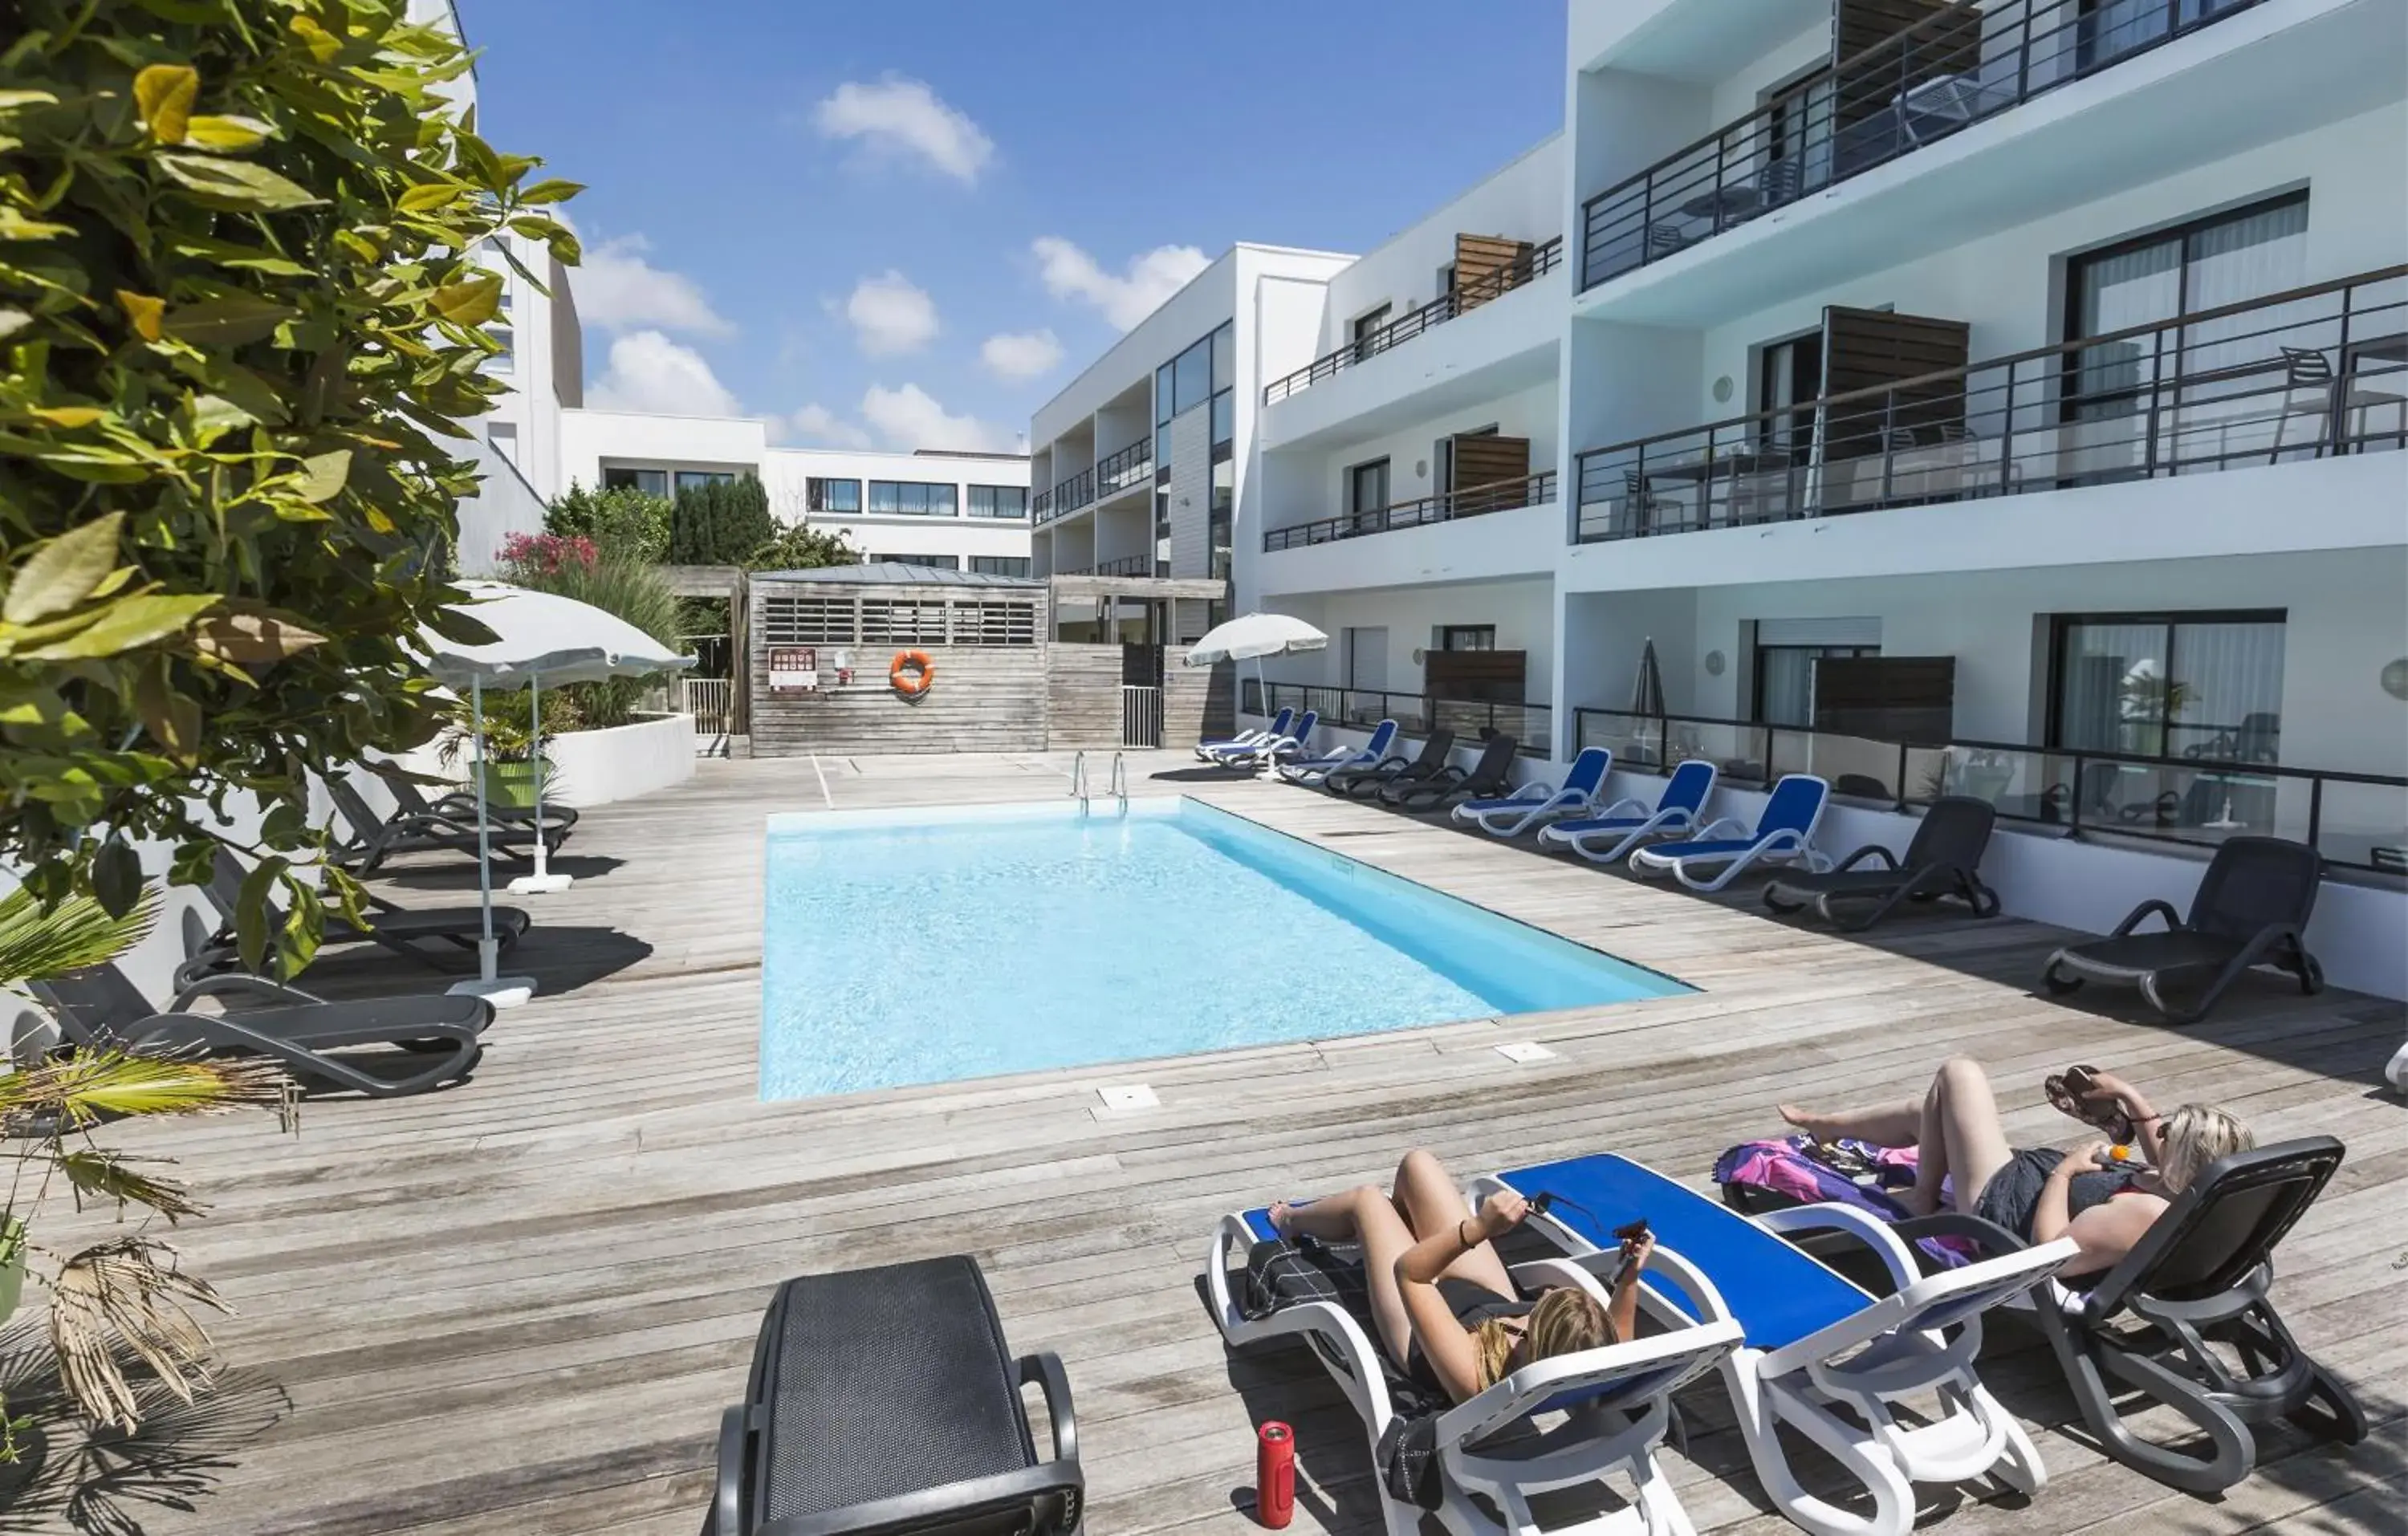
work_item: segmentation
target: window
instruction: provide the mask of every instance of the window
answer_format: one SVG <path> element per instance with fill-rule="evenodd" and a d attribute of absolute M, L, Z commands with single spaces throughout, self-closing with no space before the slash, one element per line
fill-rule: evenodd
<path fill-rule="evenodd" d="M 968 516 L 1006 519 L 1025 518 L 1027 514 L 1027 490 L 1024 487 L 975 485 L 968 487 Z"/>
<path fill-rule="evenodd" d="M 1822 659 L 1879 656 L 1882 651 L 1877 644 L 1759 644 L 1755 652 L 1753 719 L 1761 724 L 1811 728 L 1814 716 L 1814 680 L 1816 664 Z"/>
<path fill-rule="evenodd" d="M 1439 628 L 1439 650 L 1445 652 L 1489 652 L 1497 649 L 1496 627 L 1492 624 L 1475 625 L 1445 625 Z"/>
<path fill-rule="evenodd" d="M 1025 578 L 1031 574 L 1031 561 L 1029 557 L 997 556 L 970 556 L 969 570 L 976 574 Z"/>
<path fill-rule="evenodd" d="M 858 480 L 811 477 L 807 480 L 807 511 L 820 513 L 856 514 L 862 510 L 861 483 Z"/>
<path fill-rule="evenodd" d="M 654 468 L 606 467 L 602 469 L 603 485 L 606 490 L 629 489 L 655 497 L 666 498 L 669 493 L 668 475 L 666 470 Z"/>
<path fill-rule="evenodd" d="M 735 473 L 724 471 L 705 471 L 679 470 L 674 472 L 673 478 L 676 490 L 681 493 L 686 490 L 714 483 L 732 483 L 736 478 Z"/>
<path fill-rule="evenodd" d="M 1440 267 L 1438 273 L 1437 291 L 1440 296 L 1452 295 L 1457 292 L 1457 268 L 1455 264 L 1450 263 Z"/>
<path fill-rule="evenodd" d="M 518 463 L 518 440 L 517 428 L 514 423 L 495 422 L 489 424 L 487 431 L 488 443 L 503 457 L 514 465 Z"/>
<path fill-rule="evenodd" d="M 2065 340 L 2077 341 L 2304 286 L 2308 200 L 2302 192 L 2077 256 L 2067 266 Z M 2173 346 L 2146 337 L 2105 342 L 2068 353 L 2064 389 L 2069 421 L 2128 415 L 2143 409 L 2143 392 L 2166 380 L 2274 361 L 2286 320 L 2279 307 L 2186 327 Z M 2261 381 L 2236 380 L 2236 389 L 2263 388 Z"/>
<path fill-rule="evenodd" d="M 1167 424 L 1175 414 L 1174 366 L 1167 363 L 1157 367 L 1154 385 L 1155 417 L 1157 425 Z"/>
<path fill-rule="evenodd" d="M 901 564 L 945 569 L 960 569 L 960 557 L 956 555 L 910 553 L 870 553 L 867 558 L 870 563 Z"/>
<path fill-rule="evenodd" d="M 955 512 L 956 487 L 952 483 L 870 481 L 868 484 L 868 511 L 874 515 L 953 516 Z"/>
<path fill-rule="evenodd" d="M 496 318 L 484 327 L 485 334 L 500 350 L 483 359 L 482 369 L 489 373 L 508 375 L 514 372 L 514 330 L 506 319 Z"/>
<path fill-rule="evenodd" d="M 1211 496 L 1208 510 L 1209 577 L 1218 581 L 1231 579 L 1233 553 L 1234 462 L 1224 460 L 1212 465 Z"/>
<path fill-rule="evenodd" d="M 1758 411 L 1784 413 L 1766 416 L 1761 426 L 1761 450 L 1768 453 L 1786 453 L 1802 465 L 1812 454 L 1815 411 L 1794 409 L 1818 398 L 1822 388 L 1823 360 L 1822 334 L 1818 331 L 1760 348 L 1756 404 Z"/>
<path fill-rule="evenodd" d="M 1211 387 L 1215 393 L 1231 390 L 1235 384 L 1234 342 L 1234 323 L 1225 323 L 1210 337 L 1211 364 Z"/>
<path fill-rule="evenodd" d="M 767 596 L 762 603 L 762 641 L 766 644 L 853 644 L 856 639 L 854 602 L 850 598 Z"/>
<path fill-rule="evenodd" d="M 1182 414 L 1189 409 L 1207 403 L 1212 392 L 1211 371 L 1211 342 L 1209 337 L 1190 347 L 1173 362 L 1174 414 Z"/>
<path fill-rule="evenodd" d="M 1358 518 L 1379 511 L 1388 506 L 1390 460 L 1382 459 L 1349 467 L 1346 472 L 1346 510 Z"/>
<path fill-rule="evenodd" d="M 2240 762 L 2277 762 L 2279 745 L 2286 616 L 2282 611 L 2257 612 L 2093 615 L 2058 618 L 2054 625 L 2049 745 L 2068 749 Z"/>
<path fill-rule="evenodd" d="M 1210 420 L 1212 446 L 1217 449 L 1232 443 L 1234 431 L 1234 391 L 1224 391 L 1212 398 Z"/>

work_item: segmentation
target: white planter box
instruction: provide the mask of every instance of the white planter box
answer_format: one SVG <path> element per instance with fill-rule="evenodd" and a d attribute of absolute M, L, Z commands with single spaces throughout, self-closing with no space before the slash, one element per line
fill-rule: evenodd
<path fill-rule="evenodd" d="M 552 797 L 568 806 L 588 807 L 638 797 L 691 777 L 695 771 L 695 753 L 692 718 L 681 713 L 641 719 L 622 726 L 549 737 L 544 746 L 553 766 Z"/>

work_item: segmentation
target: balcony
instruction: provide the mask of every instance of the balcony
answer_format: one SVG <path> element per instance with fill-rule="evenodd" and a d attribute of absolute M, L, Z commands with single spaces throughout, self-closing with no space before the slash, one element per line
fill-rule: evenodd
<path fill-rule="evenodd" d="M 1490 275 L 1469 282 L 1354 340 L 1302 368 L 1265 386 L 1262 402 L 1267 406 L 1283 400 L 1397 347 L 1554 271 L 1562 261 L 1563 239 L 1557 237 L 1532 248 L 1527 256 L 1508 263 Z"/>
<path fill-rule="evenodd" d="M 1063 568 L 1050 573 L 1054 576 L 1067 577 L 1085 576 L 1127 578 L 1166 579 L 1170 576 L 1168 561 L 1144 555 L 1132 555 L 1088 566 Z"/>
<path fill-rule="evenodd" d="M 1035 525 L 1040 526 L 1085 507 L 1095 501 L 1096 471 L 1090 469 L 1057 483 L 1049 491 L 1032 499 L 1032 513 Z"/>
<path fill-rule="evenodd" d="M 2172 477 L 2408 448 L 2408 265 L 2100 336 L 1579 453 L 1574 542 L 1627 539 Z"/>
<path fill-rule="evenodd" d="M 1713 718 L 1636 713 L 1583 707 L 1574 711 L 1575 747 L 1608 747 L 1620 772 L 1661 773 L 1693 757 L 1716 763 L 1721 780 L 1745 785 L 1768 784 L 1787 773 L 1812 773 L 1827 780 L 1838 795 L 1902 808 L 1926 805 L 1942 795 L 1969 796 L 1992 803 L 2002 820 L 2061 831 L 2064 836 L 2212 848 L 2230 836 L 2274 835 L 2308 842 L 2334 867 L 2393 875 L 2408 873 L 2408 778 L 2281 767 L 2272 761 L 2274 738 L 2247 725 L 2186 727 L 2193 743 L 2168 756 L 1957 739 L 1912 745 L 1828 730 Z"/>
<path fill-rule="evenodd" d="M 1262 545 L 1266 553 L 1332 542 L 1497 512 L 1550 504 L 1555 499 L 1557 474 L 1549 471 L 1304 524 L 1266 530 Z"/>
<path fill-rule="evenodd" d="M 1145 438 L 1108 456 L 1098 463 L 1094 471 L 1096 492 L 1107 498 L 1137 486 L 1152 484 L 1153 475 L 1153 445 L 1151 438 Z"/>
<path fill-rule="evenodd" d="M 1582 292 L 1762 218 L 2071 82 L 2080 80 L 2258 5 L 2261 0 L 2111 0 L 2093 6 L 2071 0 L 2011 0 L 1981 9 L 1962 4 L 1939 11 L 1789 87 L 1749 114 L 1583 203 Z"/>

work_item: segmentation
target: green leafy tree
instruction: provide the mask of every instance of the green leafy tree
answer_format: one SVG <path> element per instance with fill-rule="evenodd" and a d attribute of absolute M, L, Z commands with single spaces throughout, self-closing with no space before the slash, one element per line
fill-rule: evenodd
<path fill-rule="evenodd" d="M 620 555 L 650 565 L 665 560 L 669 549 L 671 505 L 667 499 L 625 487 L 595 491 L 573 482 L 569 490 L 552 501 L 545 519 L 545 531 L 564 537 L 582 537 L 590 539 L 605 556 Z"/>
<path fill-rule="evenodd" d="M 842 535 L 814 528 L 806 524 L 796 524 L 782 527 L 768 540 L 759 546 L 741 563 L 751 571 L 812 568 L 857 564 L 863 556 L 847 543 Z"/>
<path fill-rule="evenodd" d="M 780 524 L 770 510 L 767 492 L 757 477 L 748 474 L 734 480 L 688 485 L 679 490 L 671 513 L 669 563 L 682 565 L 737 566 L 780 532 Z"/>
<path fill-rule="evenodd" d="M 584 602 L 628 622 L 673 653 L 680 650 L 679 600 L 656 566 L 605 553 L 590 563 L 566 559 L 552 566 L 512 565 L 507 573 L 513 583 Z M 620 679 L 570 684 L 565 689 L 583 725 L 595 729 L 626 724 L 653 679 Z M 550 709 L 546 709 L 547 730 L 552 729 Z M 555 691 L 544 690 L 547 699 Z"/>
<path fill-rule="evenodd" d="M 423 623 L 472 642 L 483 627 L 446 613 L 456 499 L 475 486 L 473 465 L 450 448 L 504 388 L 481 372 L 502 290 L 505 229 L 573 263 L 574 237 L 542 210 L 580 190 L 566 180 L 529 180 L 538 160 L 496 151 L 449 98 L 471 63 L 451 34 L 407 22 L 407 0 L 10 0 L 0 34 L 0 854 L 28 869 L 36 896 L 53 902 L 86 883 L 110 911 L 127 911 L 141 886 L 133 839 L 177 842 L 176 880 L 206 878 L 215 832 L 191 802 L 249 790 L 264 803 L 272 880 L 290 900 L 279 947 L 306 959 L 320 920 L 317 893 L 283 868 L 322 840 L 307 820 L 308 776 L 428 739 L 443 714 L 403 644 Z M 249 951 L 266 929 L 244 924 Z"/>

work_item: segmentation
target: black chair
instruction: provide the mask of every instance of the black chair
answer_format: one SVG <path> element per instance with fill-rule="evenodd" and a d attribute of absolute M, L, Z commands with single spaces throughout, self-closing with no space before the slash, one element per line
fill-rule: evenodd
<path fill-rule="evenodd" d="M 1455 740 L 1453 731 L 1436 727 L 1424 738 L 1418 755 L 1410 760 L 1398 754 L 1361 768 L 1332 772 L 1322 786 L 1333 794 L 1368 799 L 1392 784 L 1418 782 L 1446 769 Z"/>
<path fill-rule="evenodd" d="M 2367 1418 L 2348 1389 L 2299 1346 L 2270 1301 L 2273 1249 L 2325 1186 L 2344 1158 L 2344 1145 L 2330 1137 L 2313 1137 L 2235 1154 L 2203 1169 L 2121 1261 L 2102 1273 L 2048 1284 L 2035 1298 L 2040 1325 L 2065 1371 L 2086 1421 L 2108 1455 L 2172 1486 L 2194 1493 L 2215 1494 L 2249 1476 L 2257 1456 L 2252 1426 L 2284 1418 L 2326 1440 L 2355 1444 L 2368 1434 Z M 1968 1237 L 1990 1254 L 2022 1245 L 1987 1221 L 1946 1213 L 1897 1224 L 1901 1238 Z M 2204 1457 L 2143 1438 L 2130 1420 L 2157 1404 L 2171 1408 L 2208 1438 Z M 2144 1400 L 2128 1411 L 2116 1399 L 2133 1391 Z"/>
<path fill-rule="evenodd" d="M 2305 950 L 2303 938 L 2321 883 L 2323 862 L 2316 851 L 2302 843 L 2271 837 L 2236 835 L 2220 845 L 2200 883 L 2186 919 L 2162 899 L 2144 900 L 2106 938 L 2059 948 L 2049 957 L 2042 981 L 2051 994 L 2069 995 L 2089 980 L 2136 985 L 2153 1009 L 2172 1024 L 2197 1023 L 2245 971 L 2268 963 L 2297 976 L 2303 993 L 2315 995 L 2325 986 L 2321 965 Z M 2169 999 L 2168 981 L 2203 976 L 2206 984 L 2193 1002 L 2180 1006 Z M 2152 912 L 2163 918 L 2167 928 L 2144 934 L 2134 931 Z"/>
<path fill-rule="evenodd" d="M 1896 803 L 1897 797 L 1888 785 L 1882 781 L 1870 775 L 1856 773 L 1841 773 L 1833 782 L 1833 793 L 1856 798 L 1873 799 Z"/>
<path fill-rule="evenodd" d="M 1764 903 L 1774 912 L 1794 912 L 1811 905 L 1821 917 L 1846 931 L 1863 931 L 1883 920 L 1903 900 L 1929 901 L 1945 896 L 1964 901 L 1977 917 L 1994 917 L 2000 909 L 1997 894 L 1981 880 L 1978 871 L 1995 826 L 1996 808 L 1987 801 L 1969 797 L 1944 797 L 1935 801 L 1920 820 L 1902 857 L 1875 843 L 1857 849 L 1828 872 L 1781 869 L 1764 890 Z M 1835 903 L 1858 908 L 1853 918 L 1835 910 Z M 1856 868 L 1878 859 L 1885 868 Z"/>
<path fill-rule="evenodd" d="M 1392 783 L 1380 788 L 1379 799 L 1391 808 L 1412 811 L 1426 811 L 1443 808 L 1460 800 L 1502 796 L 1512 793 L 1511 770 L 1519 749 L 1517 739 L 1512 735 L 1492 731 L 1484 738 L 1481 756 L 1469 771 L 1450 766 L 1416 782 Z"/>
<path fill-rule="evenodd" d="M 1071 1536 L 1080 1529 L 1085 1495 L 1069 1387 L 1059 1358 L 1051 1353 L 1011 1357 L 976 1260 L 956 1256 L 789 1280 L 780 1287 L 762 1324 L 744 1402 L 723 1414 L 715 1494 L 704 1536 Z M 1053 1455 L 1039 1461 L 1020 1391 L 1024 1383 L 1040 1386 L 1049 1414 Z"/>

